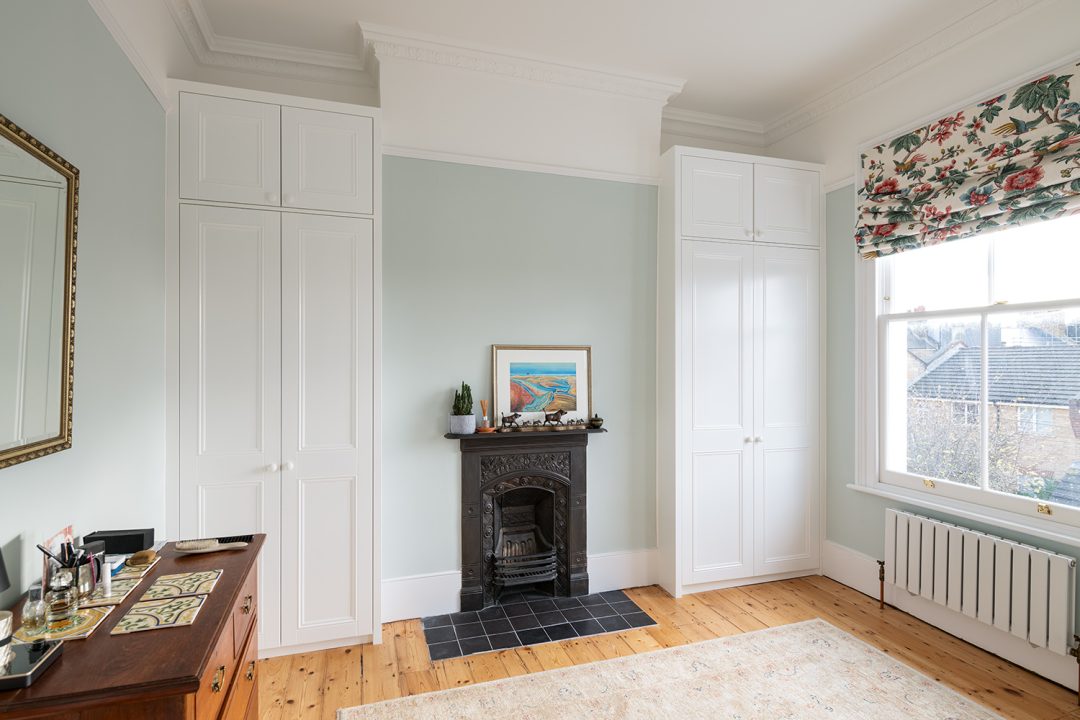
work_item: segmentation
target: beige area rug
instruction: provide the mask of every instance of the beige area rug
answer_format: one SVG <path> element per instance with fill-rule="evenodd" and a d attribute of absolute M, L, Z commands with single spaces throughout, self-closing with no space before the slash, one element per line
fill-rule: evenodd
<path fill-rule="evenodd" d="M 339 710 L 337 720 L 489 719 L 493 720 L 658 719 L 688 720 L 692 718 L 760 720 L 829 718 L 833 719 L 978 720 L 995 719 L 999 716 L 824 621 L 815 620 L 697 643 L 658 651 Z"/>

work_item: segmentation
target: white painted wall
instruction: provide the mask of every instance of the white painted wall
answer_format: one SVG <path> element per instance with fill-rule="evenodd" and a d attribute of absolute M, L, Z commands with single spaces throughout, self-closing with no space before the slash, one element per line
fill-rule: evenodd
<path fill-rule="evenodd" d="M 810 126 L 767 146 L 768 155 L 825 163 L 826 168 L 824 180 L 826 187 L 833 187 L 854 174 L 857 147 L 888 132 L 911 128 L 931 114 L 963 106 L 972 98 L 1080 52 L 1076 31 L 1080 24 L 1080 3 L 1073 0 L 1048 0 L 1017 14 L 1012 19 L 963 42 L 820 117 Z"/>

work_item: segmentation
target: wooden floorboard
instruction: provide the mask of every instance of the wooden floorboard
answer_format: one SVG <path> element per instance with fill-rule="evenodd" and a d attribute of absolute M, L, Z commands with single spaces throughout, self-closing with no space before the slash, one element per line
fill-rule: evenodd
<path fill-rule="evenodd" d="M 430 661 L 419 620 L 400 621 L 383 625 L 383 645 L 368 645 L 280 657 L 260 661 L 260 719 L 265 720 L 333 720 L 339 708 L 605 660 L 818 618 L 828 622 L 1002 715 L 1019 720 L 1080 720 L 1075 694 L 895 609 L 879 610 L 876 601 L 820 575 L 796 579 L 700 593 L 676 600 L 656 586 L 626 590 L 628 595 L 658 621 L 658 626 L 434 662 Z"/>

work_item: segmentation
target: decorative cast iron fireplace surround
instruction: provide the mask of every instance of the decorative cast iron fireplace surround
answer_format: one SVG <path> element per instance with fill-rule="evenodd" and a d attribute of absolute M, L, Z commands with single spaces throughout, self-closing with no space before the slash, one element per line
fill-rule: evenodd
<path fill-rule="evenodd" d="M 517 518 L 508 521 L 507 526 L 523 527 L 529 523 L 522 504 L 533 505 L 534 520 L 544 540 L 538 542 L 541 551 L 545 541 L 555 547 L 555 578 L 547 585 L 557 597 L 588 595 L 586 514 L 586 450 L 589 434 L 602 431 L 569 430 L 560 432 L 526 432 L 448 436 L 460 440 L 462 459 L 462 575 L 461 611 L 474 611 L 495 604 L 501 588 L 511 591 L 516 588 L 496 583 L 495 552 L 502 525 L 504 509 L 510 509 Z M 550 505 L 550 520 L 544 516 Z M 536 555 L 537 567 L 544 562 Z"/>

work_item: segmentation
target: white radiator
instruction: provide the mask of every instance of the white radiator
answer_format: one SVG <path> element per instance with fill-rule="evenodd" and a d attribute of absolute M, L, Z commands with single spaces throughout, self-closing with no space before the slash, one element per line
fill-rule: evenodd
<path fill-rule="evenodd" d="M 899 588 L 1020 638 L 1039 648 L 1045 648 L 1059 655 L 1068 655 L 1073 636 L 1076 559 L 917 515 L 891 509 L 886 511 L 885 546 L 885 580 Z"/>

